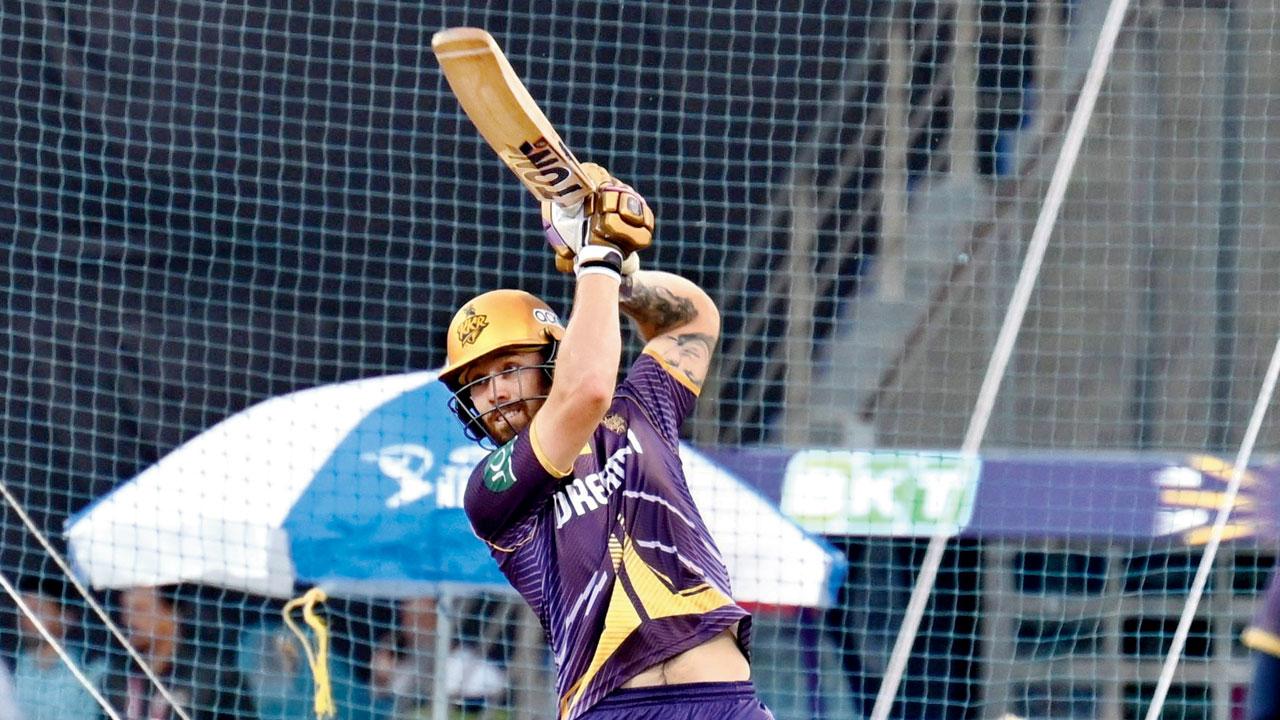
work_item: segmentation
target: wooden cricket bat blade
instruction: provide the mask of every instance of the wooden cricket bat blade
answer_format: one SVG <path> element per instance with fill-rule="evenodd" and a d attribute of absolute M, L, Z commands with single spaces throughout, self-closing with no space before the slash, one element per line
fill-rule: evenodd
<path fill-rule="evenodd" d="M 462 108 L 482 135 L 503 161 L 539 200 L 550 200 L 566 207 L 576 206 L 596 188 L 530 94 L 491 35 L 480 28 L 459 27 L 442 30 L 433 36 L 432 47 L 441 68 Z"/>

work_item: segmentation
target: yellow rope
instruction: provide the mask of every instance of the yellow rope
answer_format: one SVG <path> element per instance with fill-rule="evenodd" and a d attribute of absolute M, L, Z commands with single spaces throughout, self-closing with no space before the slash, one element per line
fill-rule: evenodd
<path fill-rule="evenodd" d="M 315 611 L 315 606 L 327 600 L 327 595 L 318 588 L 312 588 L 302 596 L 289 601 L 283 609 L 284 622 L 301 643 L 313 676 L 315 689 L 314 710 L 316 717 L 321 720 L 336 717 L 336 707 L 333 699 L 331 682 L 328 665 L 329 630 L 326 623 Z M 302 607 L 304 623 L 311 628 L 316 640 L 316 646 L 313 650 L 306 634 L 291 617 L 291 613 L 300 606 Z"/>

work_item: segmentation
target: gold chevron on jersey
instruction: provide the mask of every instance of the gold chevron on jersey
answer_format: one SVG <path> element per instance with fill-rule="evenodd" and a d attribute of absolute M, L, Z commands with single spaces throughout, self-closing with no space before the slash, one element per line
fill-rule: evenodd
<path fill-rule="evenodd" d="M 600 637 L 590 664 L 580 677 L 567 689 L 560 702 L 560 717 L 566 717 L 582 696 L 589 683 L 623 643 L 642 624 L 642 618 L 630 599 L 620 577 L 615 577 Z M 608 550 L 616 572 L 623 561 L 625 550 L 616 536 L 610 536 L 608 543 Z"/>
<path fill-rule="evenodd" d="M 606 612 L 604 626 L 592 660 L 585 671 L 567 690 L 560 703 L 561 717 L 565 716 L 580 699 L 589 683 L 629 636 L 637 630 L 645 620 L 692 614 L 703 614 L 734 603 L 729 597 L 705 582 L 683 589 L 676 588 L 669 577 L 652 567 L 639 555 L 631 538 L 625 534 L 620 542 L 616 535 L 609 538 L 609 553 L 617 573 Z M 625 585 L 630 584 L 642 607 L 636 608 Z"/>
<path fill-rule="evenodd" d="M 636 551 L 633 543 L 628 539 L 623 550 L 623 571 L 641 601 L 645 615 L 653 619 L 690 614 L 703 614 L 734 603 L 731 598 L 704 581 L 688 588 L 677 588 L 670 579 L 644 561 Z"/>

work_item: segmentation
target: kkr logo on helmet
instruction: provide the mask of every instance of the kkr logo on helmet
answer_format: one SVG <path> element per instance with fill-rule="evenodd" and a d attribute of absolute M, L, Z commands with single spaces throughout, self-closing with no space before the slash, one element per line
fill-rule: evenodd
<path fill-rule="evenodd" d="M 467 312 L 468 316 L 460 324 L 457 331 L 459 342 L 463 345 L 472 344 L 476 342 L 480 334 L 489 324 L 486 315 L 481 315 L 475 314 L 474 308 L 468 307 Z"/>

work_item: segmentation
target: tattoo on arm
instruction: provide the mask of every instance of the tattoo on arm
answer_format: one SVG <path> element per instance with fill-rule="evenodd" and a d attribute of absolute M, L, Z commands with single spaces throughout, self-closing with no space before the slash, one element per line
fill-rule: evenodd
<path fill-rule="evenodd" d="M 648 337 L 656 337 L 691 321 L 697 317 L 693 302 L 688 298 L 678 296 L 666 288 L 645 286 L 628 278 L 623 287 L 620 302 L 621 308 L 641 326 Z"/>
<path fill-rule="evenodd" d="M 696 387 L 701 388 L 705 380 L 705 376 L 713 351 L 716 339 L 706 333 L 685 333 L 668 336 L 670 344 L 662 350 L 662 356 L 669 366 L 683 375 Z"/>
<path fill-rule="evenodd" d="M 624 279 L 620 295 L 620 307 L 636 324 L 646 343 L 647 351 L 661 358 L 670 370 L 696 388 L 701 388 L 705 382 L 717 340 L 715 329 L 719 325 L 713 320 L 705 323 L 698 297 L 687 295 L 681 288 L 688 283 L 682 280 L 676 287 L 670 287 L 659 277 L 655 282 L 647 282 L 648 278 L 642 274 Z"/>

